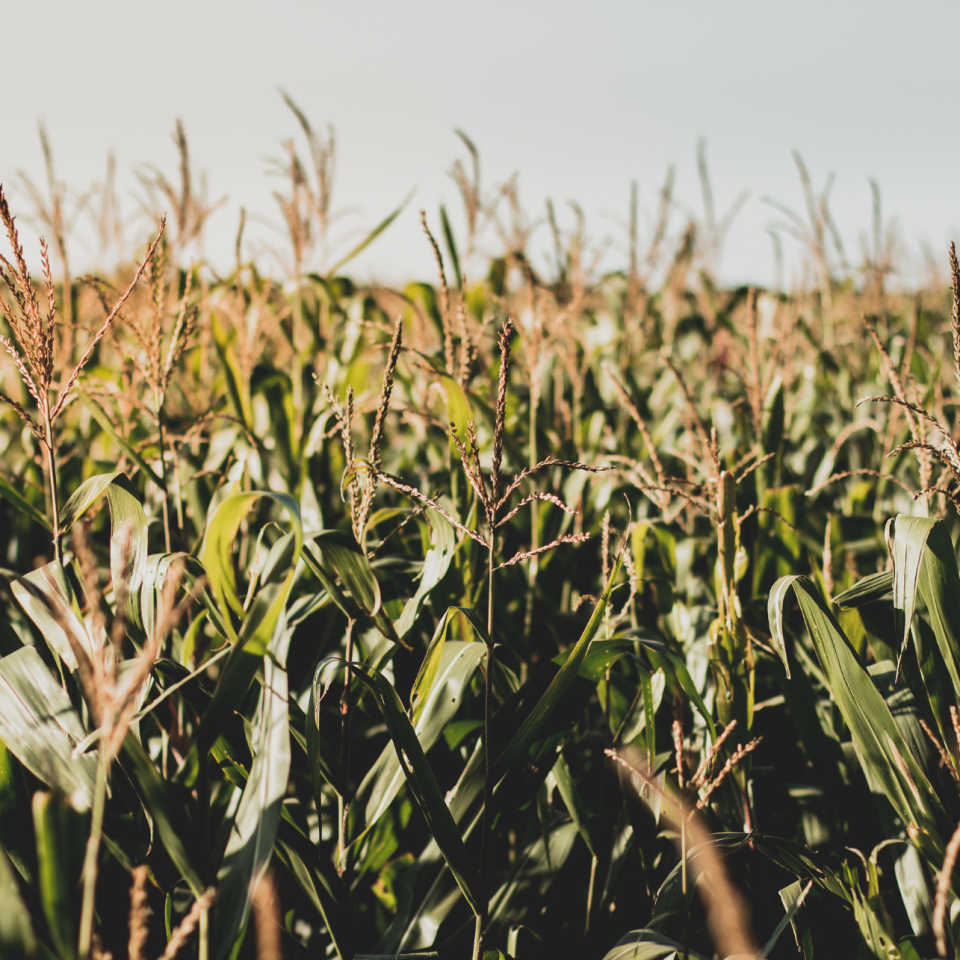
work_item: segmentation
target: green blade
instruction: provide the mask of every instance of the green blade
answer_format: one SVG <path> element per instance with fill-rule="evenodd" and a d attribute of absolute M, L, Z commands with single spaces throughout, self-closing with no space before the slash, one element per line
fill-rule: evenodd
<path fill-rule="evenodd" d="M 37 954 L 37 944 L 29 911 L 21 898 L 14 868 L 4 849 L 0 846 L 0 903 L 3 907 L 0 911 L 0 955 L 11 960 L 32 960 Z"/>
<path fill-rule="evenodd" d="M 78 899 L 80 874 L 86 837 L 88 830 L 87 817 L 77 811 L 63 794 L 39 792 L 33 796 L 33 818 L 37 844 L 38 878 L 39 894 L 49 930 L 61 960 L 75 960 L 77 938 L 74 920 L 75 907 L 74 898 Z"/>
<path fill-rule="evenodd" d="M 479 914 L 483 902 L 478 871 L 471 858 L 436 781 L 416 732 L 411 724 L 393 687 L 379 672 L 360 665 L 353 665 L 354 672 L 367 685 L 382 713 L 403 775 L 423 815 L 429 829 L 463 894 L 474 913 Z M 318 665 L 315 681 L 321 699 L 338 672 L 345 666 L 345 662 L 336 658 L 329 658 Z"/>
<path fill-rule="evenodd" d="M 412 198 L 416 190 L 410 192 L 401 204 L 368 233 L 366 237 L 339 260 L 331 266 L 327 272 L 327 278 L 332 277 L 347 264 L 371 244 L 379 235 L 385 231 L 400 214 Z"/>
<path fill-rule="evenodd" d="M 780 647 L 785 647 L 782 607 L 788 590 L 794 591 L 826 678 L 864 764 L 876 779 L 904 823 L 912 827 L 916 844 L 932 863 L 939 864 L 953 829 L 936 794 L 915 759 L 866 669 L 862 666 L 829 609 L 809 578 L 793 575 L 779 579 L 771 590 L 768 606 L 771 632 Z"/>
<path fill-rule="evenodd" d="M 0 476 L 0 495 L 15 507 L 47 530 L 51 530 L 51 523 L 44 513 L 39 510 L 32 504 L 2 476 Z"/>
<path fill-rule="evenodd" d="M 106 412 L 97 401 L 86 392 L 78 383 L 75 388 L 82 401 L 105 434 L 131 459 L 156 486 L 165 491 L 166 487 L 163 481 L 136 450 L 118 433 Z"/>
<path fill-rule="evenodd" d="M 587 649 L 603 621 L 603 614 L 619 573 L 622 557 L 618 557 L 603 594 L 597 602 L 592 615 L 578 641 L 543 696 L 525 720 L 506 748 L 493 765 L 492 778 L 495 783 L 502 779 L 512 766 L 523 758 L 536 738 L 543 725 L 578 675 L 579 668 L 587 653 Z"/>
<path fill-rule="evenodd" d="M 82 803 L 92 803 L 96 773 L 96 759 L 86 755 L 73 759 L 74 747 L 85 738 L 86 732 L 67 694 L 50 672 L 33 646 L 26 646 L 0 660 L 0 739 L 25 767 L 43 782 L 66 795 L 76 795 Z"/>
<path fill-rule="evenodd" d="M 264 658 L 264 682 L 258 745 L 249 777 L 243 791 L 217 877 L 218 893 L 214 913 L 213 959 L 220 960 L 227 955 L 234 940 L 247 919 L 252 893 L 267 867 L 273 850 L 289 778 L 291 757 L 288 721 L 288 687 L 286 671 L 269 656 Z"/>

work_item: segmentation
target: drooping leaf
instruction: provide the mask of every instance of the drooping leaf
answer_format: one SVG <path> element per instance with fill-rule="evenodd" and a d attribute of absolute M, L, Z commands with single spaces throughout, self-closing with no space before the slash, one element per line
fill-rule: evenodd
<path fill-rule="evenodd" d="M 307 567 L 318 579 L 331 600 L 344 615 L 349 618 L 353 617 L 356 611 L 335 581 L 324 568 L 322 560 L 322 554 L 318 547 L 313 541 L 311 535 L 306 535 L 302 557 Z"/>
<path fill-rule="evenodd" d="M 350 532 L 331 530 L 312 535 L 312 539 L 323 555 L 336 570 L 343 584 L 350 592 L 361 612 L 370 618 L 384 637 L 404 646 L 408 646 L 398 634 L 394 624 L 382 606 L 380 586 L 365 554 Z"/>
<path fill-rule="evenodd" d="M 322 816 L 320 799 L 322 782 L 327 782 L 339 796 L 346 797 L 349 789 L 345 773 L 339 757 L 320 733 L 318 723 L 316 691 L 315 687 L 311 687 L 310 701 L 305 719 L 305 737 L 308 763 L 311 775 L 315 803 L 318 815 Z"/>
<path fill-rule="evenodd" d="M 914 615 L 918 585 L 928 539 L 933 532 L 937 522 L 933 519 L 901 516 L 888 520 L 885 531 L 886 540 L 893 564 L 893 602 L 895 614 L 896 630 L 899 647 L 898 664 L 907 644 Z M 957 564 L 954 558 L 954 571 Z"/>
<path fill-rule="evenodd" d="M 759 953 L 757 960 L 766 960 L 788 925 L 792 926 L 796 934 L 798 928 L 796 918 L 802 904 L 803 886 L 799 880 L 778 891 L 785 908 L 785 914 Z M 797 943 L 800 947 L 800 937 L 797 935 Z M 806 957 L 806 951 L 801 947 L 802 951 Z"/>
<path fill-rule="evenodd" d="M 438 624 L 427 650 L 411 690 L 410 700 L 413 713 L 412 718 L 415 725 L 429 696 L 439 670 L 445 647 L 446 635 L 452 618 L 458 614 L 463 614 L 482 638 L 486 638 L 486 630 L 472 609 L 454 606 L 447 609 Z"/>
<path fill-rule="evenodd" d="M 229 625 L 229 610 L 243 616 L 243 604 L 237 593 L 233 559 L 233 546 L 241 523 L 256 502 L 264 498 L 272 500 L 285 509 L 291 518 L 295 540 L 294 552 L 284 586 L 259 638 L 264 646 L 256 652 L 262 655 L 292 582 L 295 566 L 302 547 L 302 532 L 298 503 L 289 495 L 264 491 L 255 491 L 229 495 L 221 504 L 209 522 L 201 560 L 207 573 L 211 588 L 223 610 L 225 624 L 232 633 L 231 639 L 236 643 L 236 633 Z"/>
<path fill-rule="evenodd" d="M 122 471 L 91 477 L 82 484 L 63 506 L 59 519 L 61 532 L 66 533 L 72 526 L 102 495 L 106 493 L 111 519 L 110 564 L 114 588 L 119 602 L 123 603 L 126 617 L 137 627 L 141 626 L 140 607 L 140 591 L 146 564 L 147 552 L 147 521 L 138 494 Z"/>
<path fill-rule="evenodd" d="M 904 524 L 905 520 L 920 519 L 897 517 L 893 540 L 895 549 L 905 539 L 909 542 L 924 540 L 919 576 L 916 582 L 911 579 L 905 583 L 903 596 L 904 616 L 913 609 L 914 601 L 909 594 L 918 588 L 925 607 L 924 618 L 929 624 L 936 638 L 943 664 L 952 683 L 955 696 L 960 699 L 960 574 L 951 538 L 946 526 L 942 521 L 933 521 L 929 529 L 919 524 Z"/>
<path fill-rule="evenodd" d="M 10 575 L 11 591 L 37 628 L 49 648 L 55 652 L 71 672 L 76 671 L 78 666 L 75 645 L 88 656 L 92 657 L 96 648 L 79 615 L 79 609 L 71 584 L 62 567 L 56 560 L 21 577 Z"/>
<path fill-rule="evenodd" d="M 604 955 L 603 960 L 677 960 L 685 953 L 683 945 L 653 929 L 643 929 L 630 932 L 623 936 L 611 950 Z M 688 956 L 694 960 L 707 960 L 702 955 L 692 950 L 687 950 Z"/>
<path fill-rule="evenodd" d="M 67 795 L 75 796 L 78 802 L 88 805 L 92 802 L 97 761 L 91 756 L 72 757 L 74 747 L 85 738 L 86 732 L 66 693 L 54 678 L 34 647 L 26 646 L 0 660 L 0 739 L 25 767 L 47 785 Z"/>
<path fill-rule="evenodd" d="M 913 825 L 917 846 L 934 863 L 940 863 L 952 827 L 935 792 L 911 753 L 888 708 L 866 669 L 862 666 L 829 609 L 808 577 L 794 575 L 779 579 L 771 591 L 768 606 L 771 634 L 778 635 L 778 643 L 784 646 L 782 607 L 787 591 L 793 588 L 824 674 L 864 764 L 882 786 L 884 792 L 905 824 Z"/>

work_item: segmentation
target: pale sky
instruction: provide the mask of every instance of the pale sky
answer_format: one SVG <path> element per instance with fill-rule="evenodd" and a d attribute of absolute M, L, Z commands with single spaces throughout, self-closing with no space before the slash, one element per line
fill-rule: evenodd
<path fill-rule="evenodd" d="M 518 171 L 521 197 L 531 217 L 541 218 L 547 196 L 563 211 L 571 198 L 585 210 L 590 238 L 612 240 L 607 266 L 621 265 L 631 180 L 640 182 L 641 239 L 649 235 L 659 187 L 670 163 L 677 167 L 676 193 L 681 209 L 702 213 L 696 158 L 697 138 L 705 138 L 717 210 L 722 214 L 743 189 L 751 193 L 727 237 L 720 273 L 726 281 L 772 283 L 775 266 L 767 228 L 781 217 L 762 198 L 773 197 L 801 213 L 803 201 L 791 150 L 801 151 L 817 189 L 835 173 L 831 207 L 853 261 L 871 222 L 870 177 L 880 182 L 885 216 L 898 217 L 905 268 L 920 276 L 924 242 L 945 266 L 947 240 L 960 234 L 960 158 L 955 81 L 960 6 L 945 2 L 622 2 L 363 2 L 251 2 L 215 0 L 155 3 L 6 3 L 2 9 L 4 105 L 0 129 L 0 175 L 24 220 L 28 209 L 15 172 L 44 177 L 36 121 L 46 120 L 60 177 L 78 191 L 103 176 L 107 151 L 116 152 L 124 213 L 136 214 L 136 165 L 149 161 L 173 177 L 177 159 L 170 135 L 177 117 L 184 120 L 195 167 L 206 172 L 211 196 L 230 198 L 210 222 L 205 248 L 213 263 L 230 264 L 240 204 L 255 218 L 248 235 L 279 241 L 266 222 L 279 223 L 266 168 L 298 126 L 277 92 L 287 89 L 317 128 L 334 125 L 339 149 L 334 207 L 359 211 L 342 221 L 342 228 L 372 226 L 415 187 L 416 195 L 399 221 L 354 264 L 353 274 L 392 282 L 434 274 L 416 215 L 422 205 L 436 224 L 438 203 L 457 209 L 457 192 L 447 173 L 454 158 L 465 154 L 452 129 L 462 127 L 480 148 L 483 180 L 488 189 Z M 543 262 L 551 244 L 543 229 L 531 247 Z M 73 255 L 77 273 L 87 267 L 79 240 Z M 786 242 L 788 281 L 797 248 Z"/>

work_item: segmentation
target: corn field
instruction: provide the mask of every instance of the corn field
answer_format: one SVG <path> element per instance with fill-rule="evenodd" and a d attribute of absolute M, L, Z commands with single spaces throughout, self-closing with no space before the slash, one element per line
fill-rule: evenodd
<path fill-rule="evenodd" d="M 466 134 L 451 173 L 463 209 L 419 213 L 436 274 L 398 288 L 351 282 L 349 264 L 397 218 L 417 216 L 406 203 L 352 246 L 331 241 L 334 146 L 288 98 L 302 146 L 289 142 L 277 201 L 287 235 L 277 256 L 248 256 L 241 219 L 232 271 L 189 259 L 215 207 L 195 191 L 185 133 L 177 126 L 180 177 L 144 176 L 138 253 L 100 276 L 71 274 L 73 210 L 43 135 L 50 182 L 10 181 L 0 195 L 4 231 L 0 392 L 0 956 L 68 960 L 278 957 L 649 960 L 661 958 L 919 958 L 960 957 L 960 578 L 957 543 L 960 533 L 960 269 L 952 247 L 939 257 L 944 278 L 912 291 L 894 281 L 895 246 L 878 213 L 861 264 L 850 265 L 828 208 L 797 158 L 808 209 L 783 212 L 782 229 L 800 241 L 806 269 L 790 290 L 723 287 L 715 270 L 729 218 L 715 218 L 704 164 L 705 217 L 680 216 L 668 177 L 648 226 L 632 193 L 625 232 L 603 261 L 577 209 L 574 230 L 524 211 L 515 181 L 488 189 Z M 109 240 L 117 199 L 105 189 L 83 201 Z M 14 215 L 35 219 L 46 241 L 24 245 Z"/>

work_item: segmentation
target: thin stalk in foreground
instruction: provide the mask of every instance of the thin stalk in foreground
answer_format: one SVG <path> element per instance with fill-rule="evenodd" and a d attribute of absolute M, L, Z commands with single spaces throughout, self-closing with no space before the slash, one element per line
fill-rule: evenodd
<path fill-rule="evenodd" d="M 162 404 L 158 404 L 157 414 L 159 442 L 161 461 L 161 475 L 164 485 L 162 493 L 162 509 L 165 544 L 165 552 L 169 554 L 171 550 L 171 543 L 169 509 L 169 497 L 168 493 L 169 485 L 166 457 Z"/>
<path fill-rule="evenodd" d="M 200 908 L 199 923 L 199 937 L 198 960 L 209 960 L 209 905 L 205 905 Z"/>
<path fill-rule="evenodd" d="M 83 894 L 78 945 L 78 960 L 88 960 L 91 949 L 99 853 L 103 824 L 106 790 L 106 769 L 105 746 L 102 745 L 99 754 L 92 811 L 90 835 L 87 842 L 83 870 Z"/>
<path fill-rule="evenodd" d="M 590 875 L 589 880 L 584 929 L 584 935 L 589 934 L 593 902 L 596 876 L 598 862 L 598 858 L 595 853 L 592 857 Z"/>
<path fill-rule="evenodd" d="M 491 541 L 488 553 L 488 593 L 487 636 L 484 687 L 484 733 L 483 737 L 485 770 L 484 783 L 484 803 L 481 830 L 481 863 L 480 867 L 482 908 L 481 913 L 477 916 L 473 952 L 473 960 L 480 960 L 483 936 L 488 918 L 488 884 L 490 849 L 491 806 L 493 789 L 490 744 L 492 701 L 493 629 L 494 571 L 494 546 L 495 536 L 491 531 Z"/>
<path fill-rule="evenodd" d="M 44 444 L 47 454 L 46 459 L 51 502 L 51 512 L 52 536 L 55 560 L 62 564 L 62 552 L 61 537 L 59 525 L 59 493 L 55 454 L 53 444 L 53 437 L 50 413 L 44 410 L 44 421 L 45 435 Z"/>
<path fill-rule="evenodd" d="M 355 621 L 351 618 L 348 622 L 346 632 L 346 666 L 344 687 L 340 703 L 341 721 L 341 762 L 345 777 L 349 782 L 350 746 L 350 708 L 349 697 L 352 673 L 349 665 L 353 655 L 353 629 Z M 338 850 L 337 854 L 338 872 L 342 875 L 347 867 L 343 861 L 346 848 L 346 827 L 347 805 L 345 797 L 338 795 Z"/>

